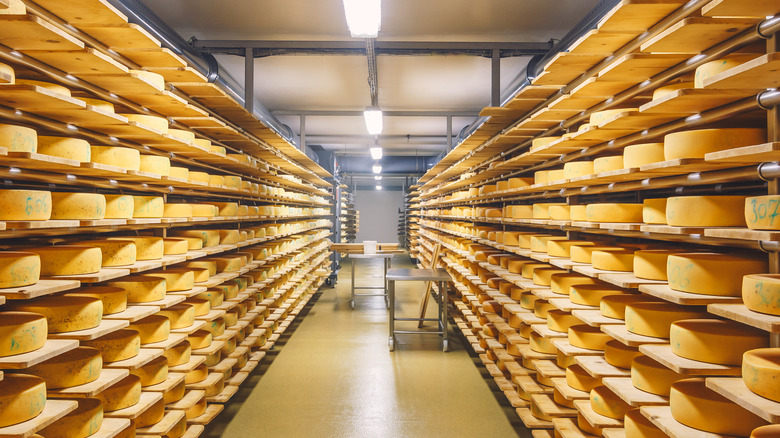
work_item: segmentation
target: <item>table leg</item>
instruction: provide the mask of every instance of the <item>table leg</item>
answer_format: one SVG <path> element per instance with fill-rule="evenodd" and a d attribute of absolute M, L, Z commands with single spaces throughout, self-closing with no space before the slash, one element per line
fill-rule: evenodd
<path fill-rule="evenodd" d="M 355 305 L 355 259 L 351 257 L 351 297 L 350 304 L 352 309 L 354 309 Z"/>
<path fill-rule="evenodd" d="M 442 320 L 443 328 L 442 326 L 443 336 L 443 351 L 449 351 L 448 338 L 448 302 L 447 293 L 445 287 L 447 287 L 447 282 L 440 282 L 440 295 L 442 310 Z"/>
<path fill-rule="evenodd" d="M 389 271 L 390 263 L 390 259 L 386 257 L 383 261 L 384 270 L 383 277 L 384 297 L 386 304 L 386 305 L 389 309 L 388 289 L 387 274 L 388 269 Z"/>
<path fill-rule="evenodd" d="M 394 351 L 394 332 L 395 310 L 395 280 L 387 282 L 389 283 L 389 299 L 390 303 L 389 308 L 389 316 L 388 320 L 389 326 L 389 339 L 388 343 L 390 351 Z"/>

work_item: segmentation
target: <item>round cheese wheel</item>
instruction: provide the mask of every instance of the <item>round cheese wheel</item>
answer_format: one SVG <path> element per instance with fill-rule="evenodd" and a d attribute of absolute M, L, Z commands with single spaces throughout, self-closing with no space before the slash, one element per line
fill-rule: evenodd
<path fill-rule="evenodd" d="M 585 205 L 572 205 L 569 210 L 570 214 L 570 219 L 573 221 L 587 221 L 587 210 Z"/>
<path fill-rule="evenodd" d="M 190 171 L 188 175 L 188 181 L 200 183 L 209 184 L 210 179 L 210 175 L 205 172 L 194 171 Z"/>
<path fill-rule="evenodd" d="M 210 175 L 209 178 L 208 184 L 211 186 L 217 186 L 219 187 L 224 186 L 224 176 L 220 175 Z"/>
<path fill-rule="evenodd" d="M 181 239 L 186 241 L 188 246 L 187 247 L 188 251 L 191 250 L 195 250 L 204 248 L 203 247 L 203 242 L 204 241 L 199 238 L 191 237 L 178 237 L 175 239 Z"/>
<path fill-rule="evenodd" d="M 140 166 L 139 170 L 142 171 L 164 176 L 169 176 L 171 167 L 170 160 L 168 157 L 155 155 L 140 155 Z"/>
<path fill-rule="evenodd" d="M 544 253 L 547 249 L 547 242 L 555 240 L 567 240 L 567 236 L 543 236 L 540 235 L 536 236 L 532 236 L 530 239 L 531 246 L 530 248 L 532 252 L 540 252 Z"/>
<path fill-rule="evenodd" d="M 198 298 L 204 299 L 209 301 L 211 307 L 219 307 L 223 303 L 224 295 L 224 291 L 217 289 L 207 289 L 207 291 L 201 293 L 195 296 Z"/>
<path fill-rule="evenodd" d="M 46 318 L 41 314 L 19 311 L 17 312 L 11 311 L 0 312 L 0 357 L 3 357 L 26 353 L 40 349 L 45 345 L 48 331 Z M 3 407 L 3 398 L 0 394 L 0 407 Z M 0 419 L 2 415 L 0 412 Z"/>
<path fill-rule="evenodd" d="M 218 213 L 219 209 L 215 206 L 210 204 L 190 204 L 192 208 L 192 217 L 216 217 Z"/>
<path fill-rule="evenodd" d="M 654 90 L 652 99 L 655 100 L 681 89 L 690 89 L 694 88 L 694 81 L 683 81 L 685 82 L 680 82 L 663 86 L 658 88 Z"/>
<path fill-rule="evenodd" d="M 166 316 L 155 314 L 134 322 L 129 325 L 129 329 L 135 330 L 140 334 L 141 345 L 154 343 L 167 340 L 170 334 L 170 320 Z"/>
<path fill-rule="evenodd" d="M 74 244 L 78 245 L 94 247 L 100 248 L 102 256 L 101 267 L 114 267 L 131 265 L 136 262 L 137 249 L 134 242 L 117 240 L 90 240 L 86 241 L 75 242 Z"/>
<path fill-rule="evenodd" d="M 761 330 L 731 321 L 726 321 L 711 319 L 678 320 L 671 325 L 670 336 L 670 341 L 672 352 L 681 357 L 703 362 L 735 366 L 741 365 L 744 352 L 748 350 L 769 347 L 769 341 L 767 333 Z"/>
<path fill-rule="evenodd" d="M 774 274 L 752 274 L 743 276 L 742 287 L 742 296 L 745 306 L 752 311 L 773 315 L 780 315 L 780 275 Z"/>
<path fill-rule="evenodd" d="M 576 273 L 556 273 L 551 276 L 551 281 L 550 283 L 551 291 L 558 294 L 569 295 L 571 286 L 581 284 L 596 284 L 598 280 Z"/>
<path fill-rule="evenodd" d="M 40 277 L 41 265 L 40 255 L 29 252 L 4 252 L 0 251 L 0 288 L 12 288 L 26 286 L 37 283 Z"/>
<path fill-rule="evenodd" d="M 740 436 L 748 436 L 754 428 L 768 424 L 767 422 L 749 411 L 712 390 L 706 387 L 705 378 L 692 378 L 678 381 L 672 385 L 669 399 L 672 415 L 677 421 L 689 427 L 707 432 L 718 434 Z"/>
<path fill-rule="evenodd" d="M 209 347 L 212 341 L 212 335 L 210 331 L 206 330 L 199 330 L 187 336 L 190 343 L 193 351 L 198 350 Z"/>
<path fill-rule="evenodd" d="M 744 352 L 742 363 L 742 375 L 745 385 L 753 392 L 761 396 L 774 401 L 780 401 L 780 350 L 776 348 L 760 348 Z"/>
<path fill-rule="evenodd" d="M 638 111 L 638 108 L 620 108 L 616 109 L 612 109 L 594 112 L 590 115 L 589 119 L 589 123 L 595 125 L 600 125 L 618 114 L 626 112 Z"/>
<path fill-rule="evenodd" d="M 601 300 L 605 297 L 612 295 L 623 295 L 629 293 L 625 290 L 608 284 L 598 283 L 596 284 L 577 284 L 570 287 L 569 299 L 570 299 L 572 303 L 590 306 L 599 306 Z"/>
<path fill-rule="evenodd" d="M 105 412 L 110 412 L 136 405 L 140 401 L 142 389 L 140 380 L 137 376 L 129 375 L 128 376 L 94 396 L 101 401 Z"/>
<path fill-rule="evenodd" d="M 162 421 L 165 414 L 165 403 L 164 398 L 156 402 L 133 421 L 136 428 L 140 428 L 152 426 Z M 171 437 L 167 433 L 166 436 Z"/>
<path fill-rule="evenodd" d="M 98 220 L 104 218 L 106 206 L 106 200 L 103 194 L 54 192 L 51 194 L 52 200 L 52 206 L 51 219 L 60 220 Z"/>
<path fill-rule="evenodd" d="M 217 262 L 217 269 L 219 273 L 226 272 L 234 272 L 239 271 L 244 264 L 244 259 L 241 257 L 227 257 L 218 257 L 211 259 Z"/>
<path fill-rule="evenodd" d="M 505 212 L 504 216 L 508 218 L 519 219 L 528 219 L 533 218 L 533 205 L 511 205 L 505 207 Z M 513 234 L 514 236 L 518 236 L 520 234 Z M 517 245 L 517 242 L 512 245 Z M 512 244 L 511 242 L 507 244 Z"/>
<path fill-rule="evenodd" d="M 163 394 L 163 403 L 167 404 L 176 402 L 182 399 L 186 393 L 186 383 L 182 380 L 171 389 Z M 168 432 L 168 436 L 170 436 L 172 432 Z"/>
<path fill-rule="evenodd" d="M 80 139 L 64 137 L 44 136 L 39 136 L 37 152 L 41 154 L 67 159 L 75 160 L 81 162 L 89 162 L 91 157 L 91 152 L 90 145 L 87 141 Z"/>
<path fill-rule="evenodd" d="M 664 143 L 647 143 L 645 144 L 638 144 L 625 147 L 623 151 L 624 168 L 628 169 L 633 168 L 637 168 L 646 165 L 664 161 L 665 160 L 664 149 Z"/>
<path fill-rule="evenodd" d="M 192 261 L 182 265 L 187 268 L 203 269 L 207 269 L 210 276 L 217 275 L 217 265 L 216 261 L 212 260 L 198 260 L 196 261 Z"/>
<path fill-rule="evenodd" d="M 91 146 L 91 162 L 101 164 L 122 168 L 126 170 L 131 170 L 136 171 L 140 170 L 140 152 L 135 149 L 123 147 L 105 146 Z"/>
<path fill-rule="evenodd" d="M 606 343 L 612 339 L 610 336 L 603 332 L 597 327 L 592 327 L 585 324 L 580 324 L 569 327 L 568 334 L 568 338 L 571 345 L 585 349 L 603 351 Z"/>
<path fill-rule="evenodd" d="M 642 222 L 642 204 L 608 203 L 590 204 L 586 206 L 586 210 L 587 220 L 593 222 L 625 223 Z"/>
<path fill-rule="evenodd" d="M 547 251 L 548 255 L 555 257 L 570 257 L 571 247 L 575 246 L 594 246 L 597 244 L 594 242 L 583 241 L 573 240 L 552 240 L 547 242 Z"/>
<path fill-rule="evenodd" d="M 56 356 L 43 362 L 26 369 L 25 373 L 39 376 L 45 380 L 47 389 L 53 389 L 68 388 L 92 382 L 98 379 L 101 373 L 103 363 L 100 351 L 90 347 L 79 347 Z"/>
<path fill-rule="evenodd" d="M 110 113 L 114 113 L 115 111 L 114 105 L 112 103 L 98 99 L 82 97 L 79 97 L 79 99 L 85 102 L 89 106 L 93 107 L 92 110 L 96 109 L 102 111 Z"/>
<path fill-rule="evenodd" d="M 668 435 L 661 430 L 641 413 L 639 408 L 628 410 L 624 418 L 624 422 L 625 436 L 628 438 L 668 438 Z"/>
<path fill-rule="evenodd" d="M 171 232 L 170 235 L 176 237 L 193 237 L 200 238 L 203 242 L 203 247 L 209 247 L 216 246 L 220 244 L 220 235 L 219 230 L 173 230 L 176 232 Z"/>
<path fill-rule="evenodd" d="M 36 376 L 21 374 L 6 374 L 4 377 L 0 386 L 0 427 L 5 427 L 31 420 L 43 412 L 46 400 L 46 385 L 44 380 Z"/>
<path fill-rule="evenodd" d="M 154 385 L 163 382 L 166 378 L 167 380 L 168 368 L 167 360 L 163 355 L 136 369 L 130 370 L 131 375 L 134 375 L 140 378 L 142 387 Z"/>
<path fill-rule="evenodd" d="M 549 218 L 553 220 L 570 220 L 570 205 L 551 205 L 548 209 L 549 214 Z"/>
<path fill-rule="evenodd" d="M 217 203 L 212 203 L 218 208 L 217 216 L 238 216 L 238 203 L 230 202 L 219 202 Z"/>
<path fill-rule="evenodd" d="M 164 356 L 167 358 L 169 367 L 173 367 L 184 364 L 189 362 L 191 358 L 191 351 L 192 351 L 190 342 L 186 340 L 169 349 L 164 351 Z"/>
<path fill-rule="evenodd" d="M 531 292 L 522 292 L 520 298 L 520 306 L 526 309 L 533 310 L 535 303 L 539 298 Z"/>
<path fill-rule="evenodd" d="M 78 407 L 66 415 L 40 431 L 42 435 L 48 438 L 85 438 L 95 434 L 101 429 L 103 420 L 103 410 L 101 401 L 95 398 L 83 398 L 78 400 Z"/>
<path fill-rule="evenodd" d="M 239 242 L 240 238 L 240 234 L 239 230 L 219 230 L 220 236 L 220 244 L 234 244 Z"/>
<path fill-rule="evenodd" d="M 593 268 L 597 269 L 610 271 L 631 272 L 633 271 L 633 266 L 634 250 L 626 250 L 608 251 L 596 250 L 591 253 L 591 261 Z"/>
<path fill-rule="evenodd" d="M 591 161 L 576 161 L 574 162 L 565 163 L 563 169 L 564 175 L 564 179 L 571 179 L 584 176 L 590 175 L 594 173 L 594 163 Z"/>
<path fill-rule="evenodd" d="M 171 323 L 171 328 L 174 329 L 189 327 L 193 325 L 195 320 L 195 311 L 192 305 L 182 303 L 168 307 L 159 311 L 158 314 L 168 317 Z"/>
<path fill-rule="evenodd" d="M 556 136 L 550 137 L 542 137 L 534 138 L 532 141 L 531 152 L 535 151 L 547 145 L 560 139 L 562 137 Z"/>
<path fill-rule="evenodd" d="M 133 217 L 134 207 L 133 195 L 105 195 L 106 203 L 106 208 L 104 218 L 107 219 L 130 219 Z"/>
<path fill-rule="evenodd" d="M 224 185 L 229 188 L 232 188 L 238 190 L 241 188 L 241 181 L 242 183 L 241 177 L 232 175 L 227 175 L 225 176 L 224 177 Z"/>
<path fill-rule="evenodd" d="M 668 197 L 666 208 L 666 222 L 672 226 L 709 227 L 717 227 L 746 226 L 745 218 L 743 211 L 746 197 L 742 196 L 686 196 L 682 197 Z"/>
<path fill-rule="evenodd" d="M 164 245 L 163 238 L 152 236 L 127 236 L 125 237 L 109 237 L 108 240 L 120 240 L 133 242 L 136 246 L 136 260 L 140 261 L 151 260 L 158 260 L 162 258 L 164 254 Z"/>
<path fill-rule="evenodd" d="M 130 122 L 143 125 L 152 129 L 163 133 L 167 133 L 169 128 L 169 124 L 168 120 L 164 117 L 155 116 L 138 114 L 120 114 L 127 118 Z"/>
<path fill-rule="evenodd" d="M 569 386 L 577 390 L 589 392 L 596 387 L 602 385 L 602 381 L 601 378 L 592 376 L 583 369 L 579 364 L 569 366 L 566 370 L 566 381 Z"/>
<path fill-rule="evenodd" d="M 772 438 L 778 436 L 780 433 L 780 424 L 773 424 L 759 427 L 753 430 L 750 435 L 750 438 Z"/>
<path fill-rule="evenodd" d="M 744 275 L 763 273 L 768 270 L 766 257 L 751 257 L 727 254 L 707 253 L 679 253 L 681 254 L 670 255 L 667 260 L 667 275 L 669 279 L 669 287 L 674 290 L 705 295 L 730 296 L 740 296 L 743 279 Z"/>
<path fill-rule="evenodd" d="M 206 399 L 204 396 L 200 401 L 193 406 L 187 410 L 185 412 L 186 419 L 192 419 L 197 417 L 201 415 L 205 412 L 207 405 Z"/>
<path fill-rule="evenodd" d="M 181 141 L 189 144 L 193 143 L 195 139 L 195 135 L 193 132 L 179 129 L 174 129 L 168 128 L 168 135 L 177 139 Z"/>
<path fill-rule="evenodd" d="M 778 207 L 780 204 L 780 196 L 773 195 L 762 196 L 746 198 L 744 209 L 744 214 L 747 225 L 749 229 L 772 230 L 780 229 L 780 219 L 775 223 L 775 219 L 778 214 Z"/>
<path fill-rule="evenodd" d="M 189 169 L 184 167 L 174 166 L 170 167 L 169 177 L 177 178 L 184 180 L 189 180 Z"/>
<path fill-rule="evenodd" d="M 133 196 L 134 202 L 134 207 L 133 218 L 159 218 L 163 217 L 164 207 L 164 202 L 162 197 L 154 196 Z"/>
<path fill-rule="evenodd" d="M 611 365 L 619 368 L 630 369 L 632 364 L 632 360 L 637 357 L 643 355 L 639 351 L 638 347 L 630 347 L 617 340 L 612 340 L 605 343 L 604 353 L 605 361 Z"/>
<path fill-rule="evenodd" d="M 600 304 L 600 311 L 602 315 L 609 318 L 613 318 L 621 320 L 625 320 L 625 307 L 629 304 L 641 302 L 659 302 L 655 299 L 646 295 L 623 294 L 625 295 L 613 295 L 602 297 Z"/>
<path fill-rule="evenodd" d="M 679 374 L 660 363 L 647 356 L 641 355 L 634 358 L 631 364 L 631 380 L 634 387 L 643 391 L 654 394 L 668 397 L 673 383 L 686 377 L 682 374 Z"/>
<path fill-rule="evenodd" d="M 164 204 L 163 209 L 163 217 L 168 218 L 193 218 L 193 206 L 190 204 Z"/>
<path fill-rule="evenodd" d="M 573 325 L 582 324 L 581 320 L 569 312 L 557 309 L 547 311 L 547 325 L 549 329 L 557 332 L 568 333 L 568 328 Z"/>
<path fill-rule="evenodd" d="M 683 306 L 665 302 L 640 302 L 638 303 L 628 304 L 625 309 L 625 313 L 626 329 L 633 333 L 641 335 L 659 338 L 669 338 L 671 325 L 675 321 L 687 319 L 707 318 L 709 314 L 703 309 L 693 306 Z"/>
<path fill-rule="evenodd" d="M 220 146 L 213 146 L 210 140 L 206 139 L 202 139 L 196 138 L 193 142 L 194 145 L 201 149 L 206 150 L 214 153 L 217 149 L 221 150 L 222 154 L 225 154 L 225 148 Z"/>
<path fill-rule="evenodd" d="M 643 202 L 643 222 L 649 224 L 667 224 L 666 214 L 667 198 L 658 198 L 656 199 L 645 199 Z"/>
<path fill-rule="evenodd" d="M 612 246 L 590 245 L 573 245 L 570 249 L 570 257 L 572 261 L 579 263 L 592 263 L 592 253 L 595 251 L 604 251 L 613 250 L 620 251 L 624 249 L 619 247 Z"/>
<path fill-rule="evenodd" d="M 591 407 L 597 414 L 605 416 L 609 418 L 618 419 L 622 420 L 631 407 L 617 395 L 604 385 L 598 386 L 591 390 L 590 395 L 590 401 Z"/>
<path fill-rule="evenodd" d="M 0 147 L 5 147 L 10 152 L 29 152 L 33 153 L 37 152 L 38 143 L 37 138 L 37 133 L 34 129 L 22 126 L 4 124 L 0 123 Z"/>
<path fill-rule="evenodd" d="M 532 278 L 534 285 L 540 285 L 549 286 L 551 282 L 551 276 L 554 274 L 560 274 L 567 273 L 568 271 L 556 268 L 542 268 L 538 269 L 534 269 Z"/>
<path fill-rule="evenodd" d="M 163 238 L 164 251 L 164 255 L 179 255 L 186 254 L 189 250 L 189 243 L 187 240 L 180 238 Z"/>
<path fill-rule="evenodd" d="M 667 272 L 667 263 L 669 255 L 678 254 L 684 252 L 681 250 L 671 250 L 662 249 L 658 250 L 639 250 L 634 253 L 633 266 L 634 275 L 639 278 L 644 279 L 664 281 L 668 281 Z"/>
<path fill-rule="evenodd" d="M 185 381 L 187 384 L 200 382 L 204 380 L 208 377 L 209 370 L 205 364 L 201 364 L 194 369 L 186 373 Z"/>
<path fill-rule="evenodd" d="M 27 221 L 50 220 L 52 212 L 52 197 L 51 192 L 46 191 L 28 190 L 0 190 L 0 220 L 9 221 L 15 221 L 20 220 Z"/>
<path fill-rule="evenodd" d="M 624 167 L 623 156 L 612 156 L 608 157 L 603 157 L 595 159 L 593 163 L 593 173 L 596 174 L 617 170 L 623 169 Z"/>
<path fill-rule="evenodd" d="M 140 336 L 137 331 L 129 329 L 122 329 L 89 341 L 81 341 L 81 346 L 93 347 L 100 351 L 103 361 L 108 362 L 113 362 L 128 359 L 137 356 L 140 352 L 141 343 L 140 342 Z"/>
<path fill-rule="evenodd" d="M 10 309 L 19 311 L 37 313 L 46 317 L 47 321 L 48 333 L 62 333 L 90 329 L 98 326 L 102 320 L 103 310 L 102 302 L 98 299 L 86 297 L 72 296 L 48 296 L 31 300 L 19 301 L 7 304 Z"/>
<path fill-rule="evenodd" d="M 107 285 L 123 289 L 127 294 L 127 302 L 132 303 L 138 303 L 153 302 L 161 300 L 165 297 L 166 289 L 166 283 L 165 279 L 161 277 L 139 275 L 137 276 L 128 276 L 108 282 Z"/>
<path fill-rule="evenodd" d="M 94 287 L 81 288 L 69 292 L 64 296 L 78 296 L 99 299 L 103 305 L 103 315 L 109 315 L 119 313 L 127 309 L 127 293 L 123 288 L 107 286 L 92 286 Z"/>
<path fill-rule="evenodd" d="M 696 68 L 694 76 L 694 88 L 704 88 L 704 81 L 722 72 L 742 64 L 756 57 L 756 55 L 733 55 L 726 58 L 710 61 L 703 64 Z"/>
<path fill-rule="evenodd" d="M 550 219 L 549 208 L 556 205 L 559 206 L 566 206 L 566 203 L 536 203 L 538 204 L 533 204 L 532 209 L 534 219 Z"/>
<path fill-rule="evenodd" d="M 670 160 L 690 158 L 704 159 L 706 154 L 739 147 L 762 144 L 768 140 L 766 130 L 754 128 L 715 128 L 713 129 L 706 129 L 685 131 L 668 134 L 664 137 L 664 154 L 665 160 Z"/>

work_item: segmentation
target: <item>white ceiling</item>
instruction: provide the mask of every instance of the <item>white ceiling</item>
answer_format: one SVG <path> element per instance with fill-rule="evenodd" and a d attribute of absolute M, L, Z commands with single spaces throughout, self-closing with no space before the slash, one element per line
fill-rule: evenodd
<path fill-rule="evenodd" d="M 519 41 L 542 42 L 561 37 L 589 11 L 599 0 L 384 0 L 383 5 L 382 28 L 378 40 L 399 41 L 445 41 L 462 42 Z M 350 40 L 341 0 L 257 0 L 167 0 L 145 2 L 149 7 L 186 39 L 194 36 L 199 39 L 319 40 L 334 41 Z M 361 111 L 370 103 L 366 57 L 353 55 L 286 55 L 255 59 L 255 94 L 259 101 L 271 111 L 291 112 L 305 110 Z M 490 103 L 490 84 L 491 62 L 486 57 L 452 56 L 378 56 L 379 105 L 384 110 L 407 111 L 459 111 L 476 112 Z M 384 117 L 385 128 L 379 142 L 387 155 L 436 155 L 446 148 L 446 119 L 442 117 Z M 367 135 L 362 117 L 330 116 L 307 116 L 305 122 L 307 143 L 350 154 L 367 154 L 367 148 L 374 140 Z M 502 90 L 518 75 L 530 57 L 502 58 L 501 65 Z M 244 75 L 244 57 L 218 54 L 218 59 L 228 73 L 242 84 Z M 301 119 L 297 116 L 279 115 L 281 120 L 299 133 Z M 456 117 L 453 121 L 453 136 L 471 122 L 473 118 Z"/>

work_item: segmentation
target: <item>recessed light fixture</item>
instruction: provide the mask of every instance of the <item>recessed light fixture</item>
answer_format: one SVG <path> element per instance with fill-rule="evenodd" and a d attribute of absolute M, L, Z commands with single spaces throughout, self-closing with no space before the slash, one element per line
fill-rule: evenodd
<path fill-rule="evenodd" d="M 380 147 L 372 147 L 371 149 L 370 147 L 370 152 L 372 159 L 376 160 L 380 160 L 382 158 L 383 154 L 383 149 Z"/>
<path fill-rule="evenodd" d="M 376 38 L 381 27 L 381 0 L 343 0 L 347 25 L 351 35 L 354 38 Z"/>
<path fill-rule="evenodd" d="M 381 175 L 378 175 L 374 176 L 374 178 L 376 181 L 380 181 L 382 180 L 382 176 Z"/>
<path fill-rule="evenodd" d="M 373 165 L 372 168 L 373 173 L 378 174 L 380 174 L 382 171 L 382 166 L 377 164 L 375 165 Z"/>
<path fill-rule="evenodd" d="M 376 185 L 376 190 L 382 190 L 382 186 L 380 185 Z"/>
<path fill-rule="evenodd" d="M 364 112 L 364 117 L 367 130 L 370 135 L 380 135 L 383 129 L 382 110 L 378 108 L 374 107 L 367 107 Z"/>

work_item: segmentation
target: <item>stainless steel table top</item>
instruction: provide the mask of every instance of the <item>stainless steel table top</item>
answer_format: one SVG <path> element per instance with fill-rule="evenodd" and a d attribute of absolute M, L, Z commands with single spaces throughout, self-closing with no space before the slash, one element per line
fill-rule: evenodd
<path fill-rule="evenodd" d="M 386 277 L 388 281 L 451 281 L 450 275 L 443 269 L 437 269 L 433 270 L 429 269 L 393 268 L 387 271 L 387 275 Z"/>
<path fill-rule="evenodd" d="M 389 254 L 377 253 L 375 254 L 348 254 L 349 259 L 350 258 L 359 259 L 372 259 L 387 258 L 387 259 L 391 258 L 396 254 Z"/>

